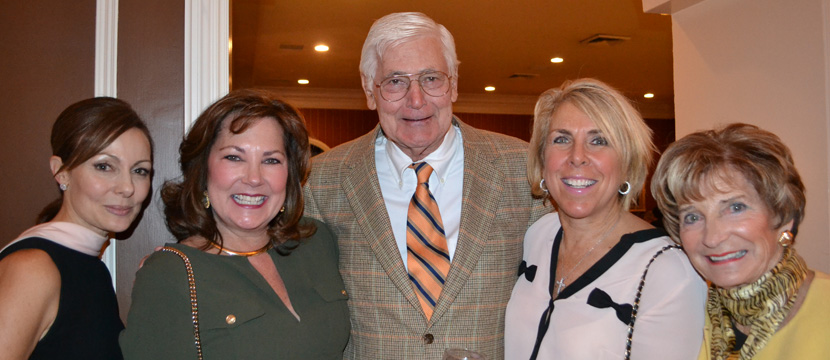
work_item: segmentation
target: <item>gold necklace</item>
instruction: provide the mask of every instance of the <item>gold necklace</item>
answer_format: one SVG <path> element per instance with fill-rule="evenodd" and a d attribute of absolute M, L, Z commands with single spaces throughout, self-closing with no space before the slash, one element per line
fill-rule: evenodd
<path fill-rule="evenodd" d="M 211 241 L 209 243 L 214 247 L 224 253 L 230 256 L 239 256 L 248 257 L 257 255 L 265 252 L 272 248 L 273 244 L 269 241 L 266 245 L 259 249 L 254 251 L 242 252 L 231 250 L 223 246 L 218 246 L 215 242 Z"/>
<path fill-rule="evenodd" d="M 570 276 L 576 269 L 594 250 L 616 227 L 623 216 L 619 216 L 614 225 L 605 232 L 599 239 L 579 260 L 570 270 L 567 274 L 561 277 L 556 283 L 557 284 L 556 295 L 558 295 L 565 286 L 564 279 Z"/>

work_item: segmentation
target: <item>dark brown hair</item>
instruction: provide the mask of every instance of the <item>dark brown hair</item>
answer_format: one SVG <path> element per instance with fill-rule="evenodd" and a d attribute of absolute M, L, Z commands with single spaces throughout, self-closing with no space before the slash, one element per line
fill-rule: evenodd
<path fill-rule="evenodd" d="M 218 231 L 212 211 L 203 206 L 204 192 L 207 188 L 208 174 L 208 159 L 210 151 L 221 132 L 225 121 L 230 121 L 228 128 L 233 134 L 240 134 L 261 118 L 274 119 L 282 128 L 288 168 L 288 177 L 286 186 L 285 211 L 270 221 L 268 232 L 269 238 L 280 254 L 288 254 L 299 244 L 299 240 L 315 233 L 314 225 L 300 224 L 304 208 L 302 187 L 308 176 L 310 165 L 309 159 L 310 153 L 308 134 L 303 117 L 295 108 L 266 91 L 249 89 L 233 91 L 210 106 L 199 116 L 179 148 L 182 177 L 181 182 L 167 181 L 161 191 L 167 228 L 180 241 L 192 236 L 200 236 L 222 246 L 222 234 Z"/>
<path fill-rule="evenodd" d="M 731 169 L 741 174 L 757 193 L 775 219 L 773 228 L 778 228 L 793 219 L 793 226 L 790 230 L 795 234 L 803 218 L 806 204 L 805 189 L 794 163 L 790 151 L 776 135 L 752 125 L 736 123 L 719 129 L 693 133 L 673 143 L 661 157 L 651 183 L 651 191 L 664 215 L 663 221 L 670 236 L 679 243 L 679 209 L 681 205 L 703 199 L 702 192 L 705 188 L 715 189 L 712 181 L 716 180 L 731 181 L 724 172 Z"/>
<path fill-rule="evenodd" d="M 145 135 L 150 144 L 152 157 L 153 142 L 146 124 L 140 118 L 127 102 L 112 97 L 97 97 L 76 102 L 65 109 L 58 117 L 53 125 L 51 133 L 51 142 L 52 154 L 61 158 L 63 164 L 57 173 L 74 169 L 105 149 L 122 134 L 131 129 L 138 129 Z M 63 192 L 60 197 L 45 207 L 37 217 L 37 223 L 43 223 L 51 220 L 58 214 L 63 202 Z"/>

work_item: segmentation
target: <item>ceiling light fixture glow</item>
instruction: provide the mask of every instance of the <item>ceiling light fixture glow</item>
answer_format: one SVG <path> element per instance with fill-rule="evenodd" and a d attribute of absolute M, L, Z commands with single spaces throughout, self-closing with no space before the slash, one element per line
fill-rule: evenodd
<path fill-rule="evenodd" d="M 644 93 L 644 98 L 649 98 L 647 99 L 654 98 L 655 95 L 652 93 L 646 93 L 645 95 Z"/>
<path fill-rule="evenodd" d="M 495 91 L 496 88 L 493 86 L 487 86 L 483 89 L 486 91 L 490 92 Z"/>
<path fill-rule="evenodd" d="M 314 46 L 314 49 L 319 52 L 325 52 L 329 50 L 329 47 L 326 45 L 322 44 Z"/>
<path fill-rule="evenodd" d="M 305 79 L 300 79 L 296 82 L 298 82 L 298 84 L 300 84 L 304 85 L 309 84 L 309 80 Z"/>
<path fill-rule="evenodd" d="M 550 61 L 553 63 L 561 63 L 565 60 L 563 58 L 559 57 L 555 57 L 550 59 Z"/>

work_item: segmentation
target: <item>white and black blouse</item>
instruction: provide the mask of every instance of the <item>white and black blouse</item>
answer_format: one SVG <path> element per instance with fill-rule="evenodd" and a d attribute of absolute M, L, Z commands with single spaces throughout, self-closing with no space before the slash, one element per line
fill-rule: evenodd
<path fill-rule="evenodd" d="M 552 300 L 556 287 L 551 278 L 556 266 L 562 230 L 557 212 L 541 218 L 528 229 L 524 241 L 524 254 L 519 276 L 506 310 L 505 359 L 623 359 L 632 307 L 642 274 L 652 257 L 660 250 L 673 243 L 662 229 L 650 229 L 624 235 L 614 247 L 582 275 L 571 282 Z M 706 284 L 695 271 L 682 251 L 670 250 L 657 257 L 650 267 L 641 297 L 632 344 L 631 359 L 697 359 L 702 341 L 706 292 Z"/>

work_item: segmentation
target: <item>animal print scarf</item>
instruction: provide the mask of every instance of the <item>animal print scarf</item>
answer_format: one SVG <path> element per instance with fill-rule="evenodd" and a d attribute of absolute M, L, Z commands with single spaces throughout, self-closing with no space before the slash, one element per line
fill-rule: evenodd
<path fill-rule="evenodd" d="M 781 261 L 759 279 L 753 283 L 730 289 L 722 289 L 711 284 L 708 291 L 707 312 L 712 324 L 712 359 L 736 359 L 746 360 L 753 358 L 769 341 L 795 302 L 798 290 L 807 276 L 807 266 L 791 247 L 785 247 Z M 733 319 L 738 324 L 749 326 L 751 329 L 743 346 L 739 349 L 735 349 L 735 335 L 732 323 Z"/>

